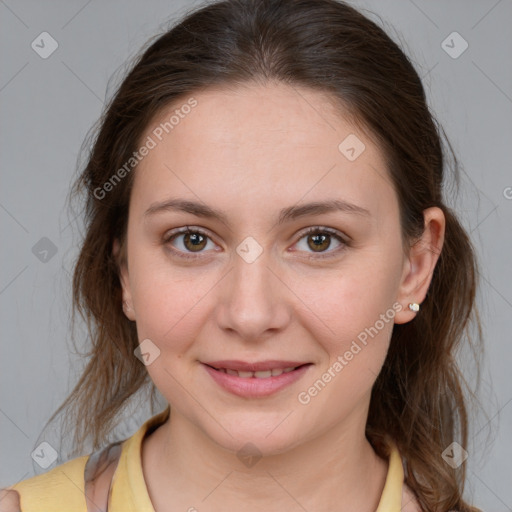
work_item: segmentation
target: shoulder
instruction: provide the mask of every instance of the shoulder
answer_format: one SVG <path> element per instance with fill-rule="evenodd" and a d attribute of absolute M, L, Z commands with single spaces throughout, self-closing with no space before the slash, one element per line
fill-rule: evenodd
<path fill-rule="evenodd" d="M 87 503 L 93 499 L 92 505 L 107 503 L 111 483 L 116 481 L 114 473 L 123 452 L 125 460 L 130 459 L 136 466 L 140 461 L 140 448 L 142 439 L 147 432 L 166 421 L 170 413 L 170 406 L 165 410 L 149 419 L 130 437 L 122 441 L 115 442 L 91 454 L 78 457 L 62 464 L 45 473 L 24 480 L 4 489 L 0 489 L 0 512 L 69 512 L 87 512 Z"/>
<path fill-rule="evenodd" d="M 49 510 L 66 510 L 70 512 L 85 511 L 84 484 L 84 469 L 89 456 L 78 457 L 60 465 L 47 472 L 21 481 L 7 488 L 0 490 L 0 512 L 41 512 Z"/>
<path fill-rule="evenodd" d="M 0 512 L 18 512 L 21 510 L 19 493 L 14 490 L 0 489 Z"/>

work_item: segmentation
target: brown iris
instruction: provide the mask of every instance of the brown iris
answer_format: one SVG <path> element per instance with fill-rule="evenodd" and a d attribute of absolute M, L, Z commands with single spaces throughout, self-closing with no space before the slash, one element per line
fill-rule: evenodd
<path fill-rule="evenodd" d="M 186 248 L 194 252 L 197 252 L 203 249 L 207 241 L 207 237 L 206 237 L 199 233 L 185 233 L 184 236 L 183 242 Z"/>
<path fill-rule="evenodd" d="M 320 252 L 330 247 L 330 235 L 326 234 L 315 234 L 308 236 L 308 246 L 316 252 Z M 313 240 L 313 243 L 310 241 Z"/>

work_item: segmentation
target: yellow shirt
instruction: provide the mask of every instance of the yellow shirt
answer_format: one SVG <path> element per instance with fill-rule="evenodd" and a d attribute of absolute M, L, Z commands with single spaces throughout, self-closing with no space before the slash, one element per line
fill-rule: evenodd
<path fill-rule="evenodd" d="M 47 472 L 24 480 L 8 488 L 17 491 L 20 495 L 21 512 L 88 512 L 84 492 L 84 470 L 90 455 L 86 455 L 71 460 L 58 466 Z M 112 479 L 108 507 L 108 512 L 154 512 L 145 482 L 142 469 L 141 452 L 142 441 L 147 434 L 166 421 L 170 412 L 170 407 L 147 420 L 136 433 L 122 442 L 120 458 Z M 401 457 L 396 446 L 392 444 L 390 453 L 388 472 L 378 508 L 376 512 L 401 512 L 402 490 L 404 475 Z"/>

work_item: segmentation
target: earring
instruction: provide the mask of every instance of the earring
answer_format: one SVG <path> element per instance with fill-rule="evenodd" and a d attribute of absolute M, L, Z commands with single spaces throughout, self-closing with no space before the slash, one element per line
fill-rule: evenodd
<path fill-rule="evenodd" d="M 420 305 L 416 303 L 409 303 L 408 308 L 409 306 L 409 309 L 415 312 L 418 312 L 420 308 Z"/>

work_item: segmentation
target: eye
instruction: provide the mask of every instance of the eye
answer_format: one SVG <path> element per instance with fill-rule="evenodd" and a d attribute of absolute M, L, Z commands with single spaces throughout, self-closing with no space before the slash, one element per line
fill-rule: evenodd
<path fill-rule="evenodd" d="M 317 259 L 335 256 L 350 244 L 341 233 L 331 228 L 318 226 L 314 226 L 301 233 L 300 240 L 294 245 L 299 246 L 299 250 L 310 253 L 308 257 Z M 215 249 L 216 244 L 211 239 L 209 235 L 204 231 L 198 228 L 193 228 L 188 226 L 172 231 L 165 236 L 163 242 L 170 245 L 173 253 L 178 257 L 192 259 L 201 257 L 201 253 L 205 252 L 204 249 Z M 336 246 L 334 250 L 329 250 L 333 244 L 333 238 Z M 306 242 L 301 246 L 302 240 Z M 210 242 L 213 247 L 208 247 Z"/>
<path fill-rule="evenodd" d="M 300 250 L 304 250 L 310 253 L 316 254 L 319 256 L 311 256 L 309 257 L 318 258 L 329 257 L 340 252 L 348 245 L 348 241 L 337 231 L 331 228 L 316 226 L 307 229 L 302 235 L 296 245 L 298 245 Z M 333 245 L 333 238 L 335 241 L 335 249 L 328 251 Z M 301 246 L 301 241 L 305 239 L 305 242 Z"/>
<path fill-rule="evenodd" d="M 188 226 L 176 231 L 171 232 L 164 237 L 164 243 L 169 244 L 174 248 L 170 249 L 179 257 L 188 258 L 196 258 L 201 256 L 192 253 L 199 253 L 204 252 L 203 249 L 208 248 L 208 242 L 210 241 L 212 245 L 215 245 L 207 233 L 197 228 L 191 228 Z"/>

